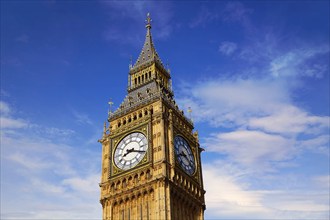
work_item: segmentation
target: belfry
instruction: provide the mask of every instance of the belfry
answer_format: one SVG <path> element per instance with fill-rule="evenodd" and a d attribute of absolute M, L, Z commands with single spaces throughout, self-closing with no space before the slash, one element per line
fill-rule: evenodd
<path fill-rule="evenodd" d="M 108 123 L 105 122 L 103 136 L 99 141 L 102 145 L 102 170 L 100 186 L 101 192 L 100 200 L 103 210 L 103 220 L 160 220 L 200 220 L 204 219 L 205 202 L 204 197 L 205 191 L 203 185 L 201 161 L 201 153 L 203 149 L 199 146 L 198 133 L 194 129 L 192 121 L 186 117 L 176 104 L 172 88 L 170 71 L 164 66 L 154 46 L 151 33 L 151 20 L 148 13 L 146 24 L 147 32 L 142 50 L 134 65 L 130 65 L 128 77 L 128 85 L 127 94 L 117 110 L 108 114 Z"/>

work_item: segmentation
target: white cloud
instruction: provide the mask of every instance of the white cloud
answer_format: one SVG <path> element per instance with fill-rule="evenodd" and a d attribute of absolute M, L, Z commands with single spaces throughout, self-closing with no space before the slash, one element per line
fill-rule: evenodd
<path fill-rule="evenodd" d="M 71 189 L 80 193 L 82 192 L 89 193 L 93 192 L 98 194 L 99 190 L 95 185 L 96 180 L 98 180 L 100 179 L 100 175 L 99 173 L 95 173 L 83 178 L 78 176 L 76 177 L 69 178 L 62 181 L 62 184 L 65 185 L 69 186 Z"/>
<path fill-rule="evenodd" d="M 322 189 L 327 190 L 330 188 L 330 175 L 323 175 L 321 176 L 317 176 L 313 178 L 314 184 L 315 184 Z"/>
<path fill-rule="evenodd" d="M 328 160 L 329 152 L 329 116 L 316 116 L 293 104 L 292 97 L 292 91 L 286 82 L 269 77 L 257 78 L 250 77 L 246 79 L 232 77 L 228 79 L 223 78 L 205 80 L 196 84 L 184 85 L 178 102 L 186 109 L 189 105 L 193 110 L 193 118 L 195 122 L 207 122 L 211 127 L 208 136 L 202 138 L 202 146 L 206 146 L 206 154 L 211 158 L 221 159 L 220 163 L 214 159 L 209 159 L 203 170 L 204 180 L 206 190 L 207 218 L 239 219 L 243 218 L 264 219 L 270 218 L 283 219 L 290 219 L 327 218 L 329 210 L 328 203 L 329 192 L 318 186 L 326 182 L 326 177 L 320 177 L 320 180 L 312 180 L 317 177 L 303 171 L 307 167 L 303 159 L 306 153 L 313 153 L 313 157 L 308 160 Z M 293 172 L 292 176 L 283 174 L 287 172 Z M 327 168 L 314 168 L 318 169 L 329 169 Z M 205 124 L 200 123 L 197 127 Z"/>
<path fill-rule="evenodd" d="M 204 139 L 202 144 L 206 147 L 207 151 L 214 152 L 226 156 L 228 160 L 253 168 L 261 172 L 275 171 L 286 166 L 294 165 L 289 161 L 306 150 L 325 155 L 327 155 L 329 141 L 327 133 L 330 125 L 328 116 L 315 116 L 293 105 L 290 97 L 290 93 L 283 83 L 273 80 L 251 79 L 228 79 L 220 78 L 199 83 L 192 88 L 187 86 L 182 93 L 187 94 L 184 98 L 178 100 L 186 110 L 188 106 L 192 108 L 194 113 L 194 121 L 201 122 L 208 122 L 213 128 L 213 133 Z M 223 127 L 227 130 L 222 131 Z M 302 135 L 308 135 L 303 138 Z"/>
<path fill-rule="evenodd" d="M 250 15 L 253 13 L 253 10 L 249 8 L 248 8 L 243 4 L 240 2 L 233 1 L 227 3 L 222 13 L 223 20 L 229 22 L 238 22 L 244 27 L 246 31 L 251 32 L 255 29 L 250 19 Z"/>
<path fill-rule="evenodd" d="M 28 122 L 22 119 L 18 118 L 11 117 L 12 112 L 13 112 L 10 106 L 7 102 L 1 101 L 0 102 L 0 114 L 1 112 L 0 121 L 0 127 L 3 133 L 4 129 L 10 129 L 23 128 L 28 126 Z"/>
<path fill-rule="evenodd" d="M 261 203 L 262 193 L 252 190 L 245 189 L 248 187 L 239 184 L 236 178 L 229 174 L 223 169 L 218 167 L 224 164 L 204 164 L 203 176 L 205 184 L 206 194 L 205 196 L 208 213 L 212 213 L 210 217 L 212 219 L 212 215 L 217 216 L 217 218 L 228 216 L 243 215 L 241 214 L 257 217 L 258 214 L 266 212 L 267 208 L 263 207 Z"/>
<path fill-rule="evenodd" d="M 206 191 L 205 195 L 207 208 L 206 214 L 206 218 L 231 219 L 261 219 L 326 219 L 328 216 L 329 207 L 328 194 L 326 188 L 322 192 L 317 188 L 308 186 L 308 190 L 298 190 L 289 182 L 285 185 L 278 187 L 284 187 L 276 190 L 260 190 L 253 189 L 252 184 L 248 184 L 245 178 L 247 177 L 257 181 L 265 178 L 259 175 L 251 176 L 251 173 L 247 173 L 240 167 L 231 164 L 227 162 L 221 162 L 217 161 L 212 163 L 203 164 L 203 173 Z M 268 185 L 272 182 L 279 183 L 283 180 L 281 174 L 269 180 Z M 306 186 L 309 182 L 300 180 Z M 327 177 L 320 177 L 322 179 Z"/>
<path fill-rule="evenodd" d="M 302 191 L 292 190 L 291 192 L 284 190 L 280 191 L 276 191 L 269 194 L 265 196 L 265 200 L 267 200 L 267 205 L 271 206 L 275 210 L 277 210 L 277 216 L 282 218 L 284 217 L 289 218 L 293 216 L 296 218 L 305 219 L 307 218 L 322 219 L 329 217 L 329 202 L 327 199 L 328 196 L 326 191 L 321 192 L 319 191 Z"/>
<path fill-rule="evenodd" d="M 15 151 L 11 154 L 7 155 L 7 158 L 5 158 L 15 163 L 22 166 L 28 170 L 35 172 L 46 169 L 50 169 L 53 165 L 51 164 L 47 161 L 41 158 L 37 157 L 32 157 L 31 159 L 30 155 L 26 155 L 21 153 L 22 152 Z M 6 139 L 5 141 L 8 143 Z"/>
<path fill-rule="evenodd" d="M 19 215 L 33 219 L 57 218 L 62 219 L 72 218 L 79 219 L 91 219 L 100 218 L 101 212 L 101 206 L 98 202 L 99 197 L 98 184 L 100 179 L 97 174 L 99 169 L 98 156 L 92 152 L 80 147 L 76 148 L 60 144 L 48 143 L 52 140 L 31 140 L 30 138 L 18 139 L 2 135 L 1 176 L 2 187 L 1 204 L 1 218 L 17 218 Z M 20 197 L 24 194 L 24 198 Z"/>
<path fill-rule="evenodd" d="M 291 140 L 278 135 L 272 135 L 259 131 L 239 130 L 231 132 L 220 133 L 211 137 L 206 139 L 205 146 L 207 146 L 206 150 L 209 151 L 227 155 L 231 158 L 228 159 L 233 162 L 239 163 L 247 167 L 252 167 L 258 171 L 262 170 L 263 172 L 273 166 L 273 162 L 286 160 L 290 158 L 295 150 L 294 147 L 294 141 Z"/>
<path fill-rule="evenodd" d="M 10 129 L 23 128 L 28 126 L 28 123 L 22 119 L 16 119 L 4 117 L 0 116 L 2 117 L 0 117 L 1 129 Z"/>
<path fill-rule="evenodd" d="M 253 10 L 246 7 L 240 2 L 228 2 L 225 7 L 225 10 L 224 19 L 237 21 L 241 21 L 247 19 L 249 16 L 253 11 Z"/>
<path fill-rule="evenodd" d="M 192 88 L 189 86 L 185 89 L 183 97 L 178 99 L 178 102 L 183 104 L 185 110 L 189 105 L 193 109 L 196 121 L 208 121 L 214 126 L 226 126 L 234 124 L 239 125 L 246 124 L 248 119 L 253 116 L 267 115 L 274 112 L 279 108 L 289 102 L 290 98 L 287 90 L 284 85 L 279 82 L 275 81 L 259 79 L 230 79 L 221 78 L 217 79 L 213 79 L 199 83 Z"/>
<path fill-rule="evenodd" d="M 0 111 L 1 115 L 6 115 L 10 113 L 11 111 L 9 106 L 6 102 L 0 101 Z"/>
<path fill-rule="evenodd" d="M 320 78 L 325 74 L 327 69 L 328 69 L 328 65 L 319 62 L 319 58 L 318 56 L 322 55 L 326 55 L 329 51 L 329 45 L 323 45 L 318 47 L 311 47 L 296 49 L 291 50 L 273 59 L 270 64 L 270 71 L 273 76 L 278 77 L 287 77 L 299 75 L 300 76 L 304 76 Z"/>
<path fill-rule="evenodd" d="M 227 55 L 227 56 L 232 54 L 236 51 L 237 47 L 237 44 L 233 42 L 224 41 L 224 43 L 223 41 L 219 47 L 219 50 L 222 54 Z"/>
<path fill-rule="evenodd" d="M 328 157 L 330 153 L 329 150 L 329 146 L 330 134 L 328 133 L 324 133 L 326 134 L 319 135 L 315 137 L 311 138 L 309 138 L 298 141 L 297 146 L 303 150 L 308 150 L 314 152 L 320 153 L 324 155 L 328 155 Z"/>
<path fill-rule="evenodd" d="M 77 123 L 82 124 L 93 125 L 93 123 L 89 116 L 87 114 L 79 112 L 75 110 L 72 110 L 73 115 L 75 118 Z"/>
<path fill-rule="evenodd" d="M 306 112 L 294 106 L 287 105 L 277 109 L 275 112 L 268 116 L 255 118 L 251 118 L 249 121 L 249 125 L 251 128 L 255 128 L 264 130 L 268 132 L 272 132 L 284 134 L 313 133 L 319 134 L 323 130 L 329 127 L 329 122 L 330 118 L 325 116 L 322 117 L 310 115 Z"/>
<path fill-rule="evenodd" d="M 99 164 L 99 151 L 89 149 L 96 146 L 91 146 L 86 143 L 86 137 L 80 142 L 76 142 L 77 146 L 73 146 L 67 143 L 66 138 L 59 138 L 59 136 L 71 136 L 73 131 L 70 129 L 60 129 L 53 127 L 47 127 L 31 123 L 29 126 L 11 126 L 1 127 L 1 219 L 15 219 L 19 218 L 42 219 L 56 218 L 61 219 L 93 219 L 101 217 L 101 206 L 98 201 L 99 199 L 99 188 L 98 183 L 100 179 L 98 175 L 100 169 Z M 15 118 L 15 115 L 8 110 L 8 117 Z"/>

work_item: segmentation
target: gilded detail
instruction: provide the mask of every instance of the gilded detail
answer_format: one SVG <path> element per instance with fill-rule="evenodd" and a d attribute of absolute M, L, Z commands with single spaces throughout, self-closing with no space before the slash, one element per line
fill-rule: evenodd
<path fill-rule="evenodd" d="M 194 127 L 192 121 L 185 116 L 176 103 L 172 89 L 170 71 L 164 67 L 152 41 L 151 28 L 152 21 L 148 13 L 146 21 L 146 27 L 147 31 L 145 41 L 141 52 L 136 62 L 129 69 L 127 94 L 123 101 L 115 111 L 109 111 L 107 122 L 104 126 L 102 138 L 98 141 L 102 144 L 102 169 L 100 187 L 101 196 L 100 200 L 103 210 L 103 220 L 131 219 L 162 220 L 204 220 L 205 203 L 203 182 L 201 168 L 201 159 L 200 155 L 203 149 L 199 147 L 198 133 L 193 131 Z"/>

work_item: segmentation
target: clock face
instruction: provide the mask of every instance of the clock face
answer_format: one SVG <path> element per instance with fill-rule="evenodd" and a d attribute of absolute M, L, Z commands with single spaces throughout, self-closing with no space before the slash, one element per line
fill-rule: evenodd
<path fill-rule="evenodd" d="M 190 175 L 192 175 L 195 171 L 195 159 L 190 147 L 188 143 L 184 138 L 180 136 L 176 136 L 174 140 L 174 144 L 176 156 L 179 163 L 183 170 Z"/>
<path fill-rule="evenodd" d="M 147 139 L 145 135 L 139 132 L 135 132 L 126 136 L 120 141 L 115 150 L 114 155 L 113 161 L 117 167 L 123 170 L 127 170 L 136 166 L 143 158 L 146 153 L 148 148 L 148 144 Z"/>

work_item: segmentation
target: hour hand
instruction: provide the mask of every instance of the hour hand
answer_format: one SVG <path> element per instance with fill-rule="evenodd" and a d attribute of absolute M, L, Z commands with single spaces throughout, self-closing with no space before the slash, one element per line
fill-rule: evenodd
<path fill-rule="evenodd" d="M 130 148 L 132 149 L 126 149 L 126 153 L 122 156 L 124 157 L 128 155 L 130 153 L 134 151 L 134 148 Z"/>
<path fill-rule="evenodd" d="M 179 155 L 187 158 L 187 155 L 182 151 Z"/>

